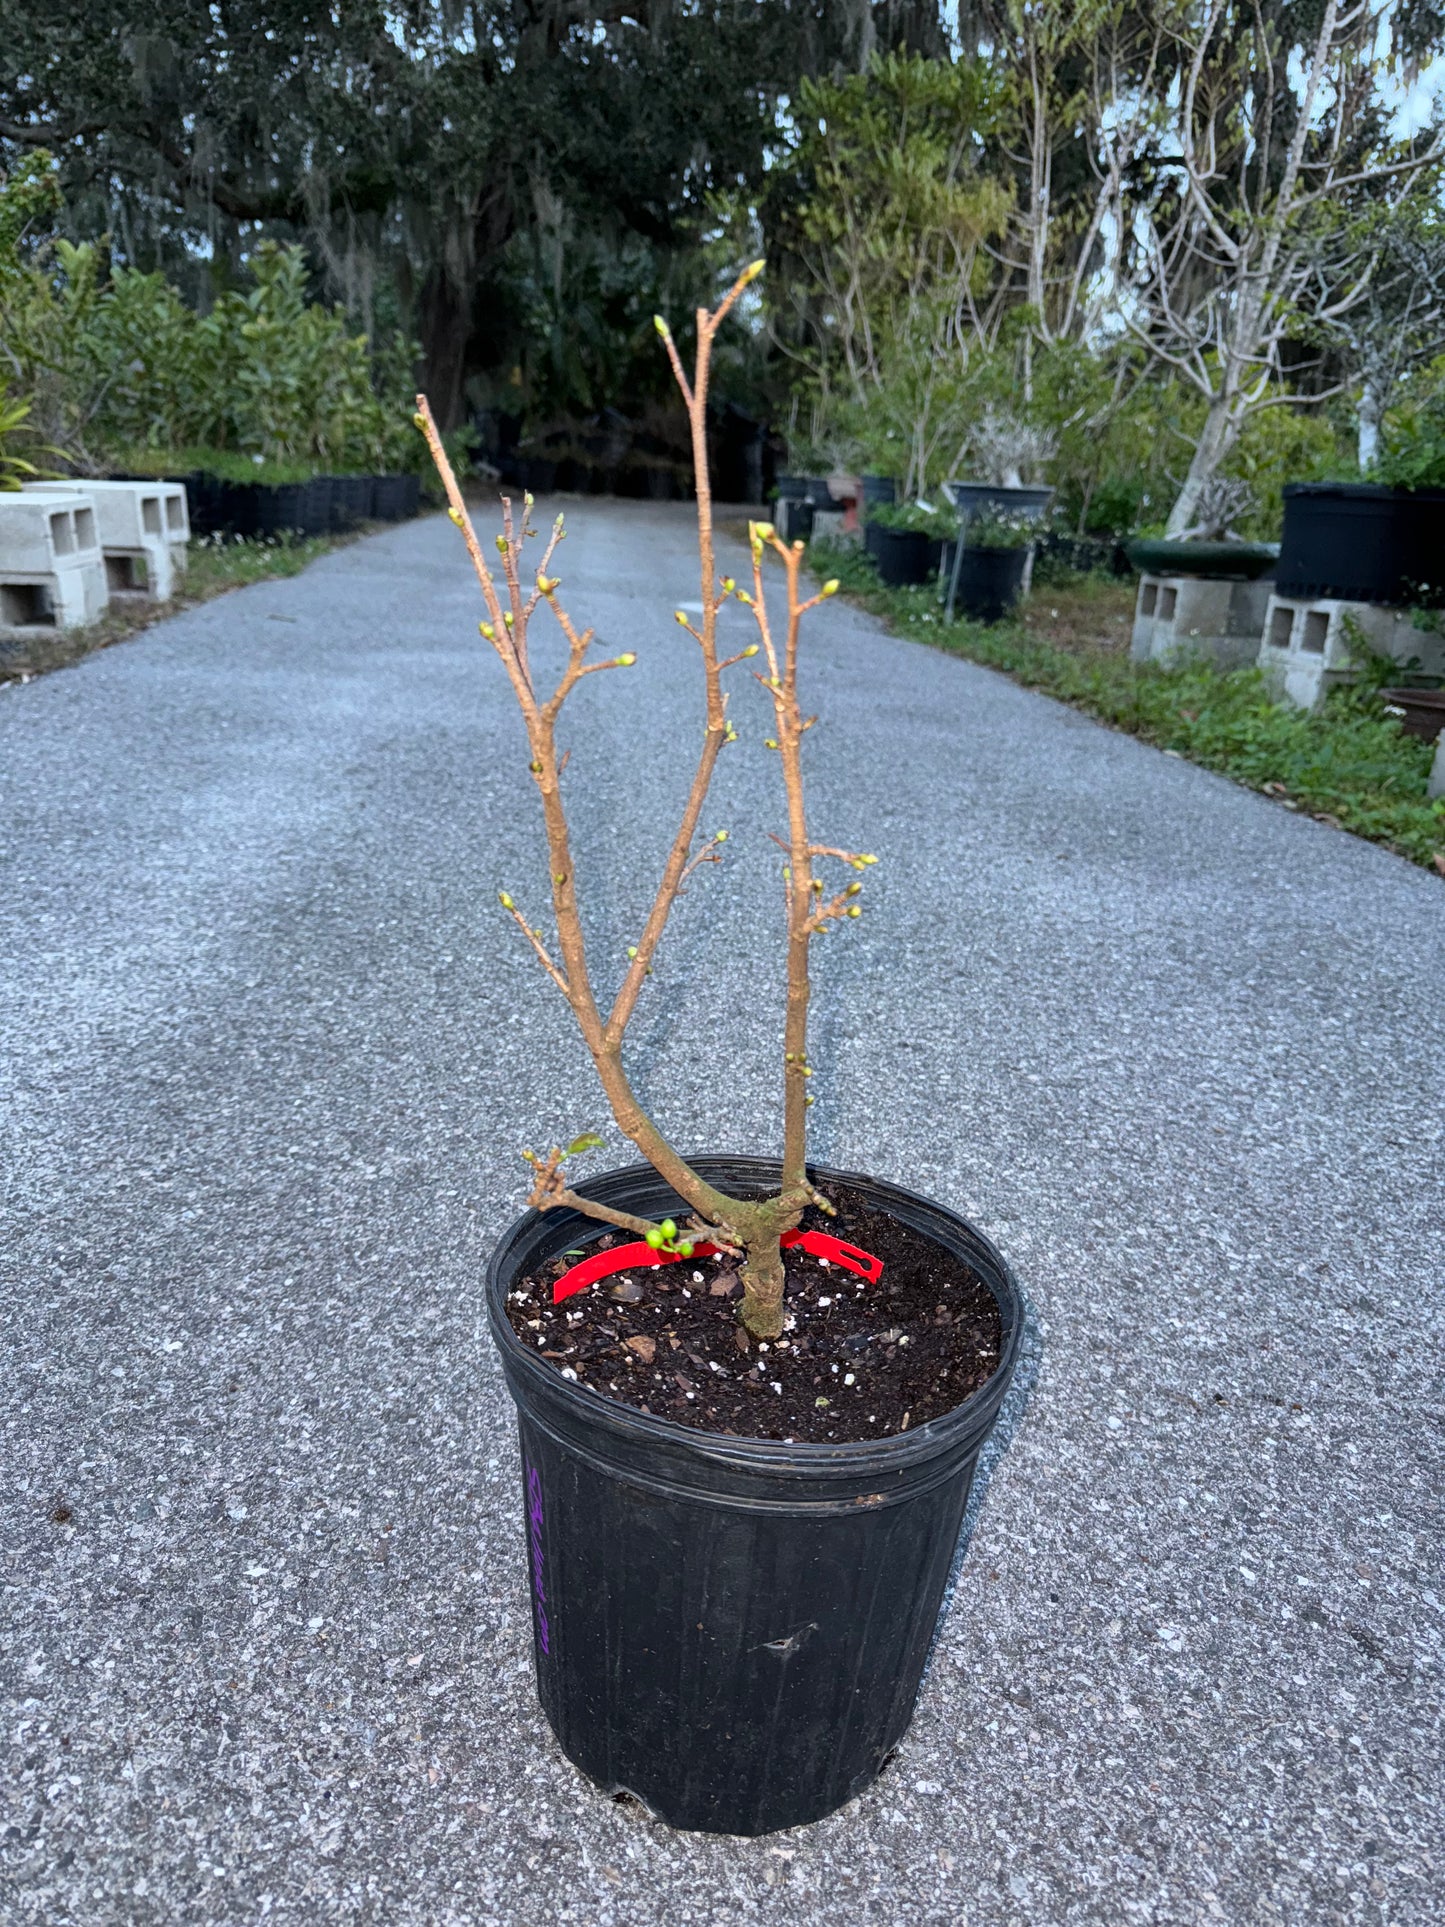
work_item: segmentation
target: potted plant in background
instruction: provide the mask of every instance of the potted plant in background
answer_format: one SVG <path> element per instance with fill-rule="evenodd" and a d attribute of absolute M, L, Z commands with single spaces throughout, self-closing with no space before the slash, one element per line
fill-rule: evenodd
<path fill-rule="evenodd" d="M 855 920 L 870 855 L 819 843 L 806 815 L 798 663 L 802 621 L 837 585 L 804 596 L 802 544 L 786 545 L 768 523 L 750 526 L 751 586 L 717 570 L 706 458 L 706 402 L 714 338 L 759 263 L 742 275 L 714 313 L 700 310 L 691 380 L 662 321 L 658 325 L 690 418 L 695 464 L 702 614 L 675 616 L 696 647 L 706 709 L 691 789 L 619 984 L 604 996 L 586 947 L 557 730 L 569 696 L 587 675 L 626 671 L 632 653 L 601 658 L 564 606 L 554 560 L 564 532 L 560 516 L 535 563 L 525 553 L 533 532 L 507 501 L 492 563 L 474 528 L 424 398 L 417 415 L 471 557 L 486 610 L 480 629 L 500 658 L 519 706 L 546 834 L 551 935 L 503 889 L 499 900 L 578 1023 L 618 1127 L 648 1161 L 578 1185 L 569 1165 L 601 1143 L 592 1133 L 530 1159 L 532 1208 L 500 1240 L 487 1273 L 488 1316 L 518 1413 L 539 1696 L 564 1751 L 602 1787 L 629 1791 L 674 1826 L 751 1834 L 819 1819 L 868 1785 L 908 1726 L 979 1450 L 995 1420 L 1016 1358 L 1022 1307 L 1006 1263 L 984 1237 L 953 1212 L 896 1184 L 811 1165 L 806 1153 L 811 942 Z M 739 737 L 730 719 L 728 682 L 748 659 L 773 712 L 767 747 L 780 763 L 786 915 L 786 1012 L 779 1053 L 784 1125 L 782 1151 L 682 1156 L 648 1115 L 625 1069 L 625 1038 L 683 883 L 725 855 L 726 832 L 700 829 L 716 758 Z M 567 662 L 550 693 L 539 687 L 528 639 L 539 617 L 561 631 Z M 725 659 L 719 653 L 718 612 L 730 597 L 752 610 L 758 639 Z M 764 568 L 781 576 L 787 611 L 775 625 L 767 607 Z"/>
<path fill-rule="evenodd" d="M 864 534 L 865 550 L 873 559 L 882 582 L 889 587 L 921 585 L 938 571 L 943 542 L 957 532 L 955 519 L 926 504 L 917 501 L 902 504 L 881 502 L 869 509 Z"/>
<path fill-rule="evenodd" d="M 986 510 L 971 517 L 967 523 L 963 548 L 954 570 L 951 550 L 945 557 L 944 568 L 949 573 L 957 602 L 966 616 L 986 624 L 999 621 L 1016 606 L 1023 587 L 1029 550 L 1038 530 L 1032 518 L 1016 511 Z"/>

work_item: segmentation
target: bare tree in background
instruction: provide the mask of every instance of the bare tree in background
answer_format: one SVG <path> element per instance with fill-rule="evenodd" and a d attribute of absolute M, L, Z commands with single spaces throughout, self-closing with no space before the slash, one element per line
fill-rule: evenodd
<path fill-rule="evenodd" d="M 1204 423 L 1166 527 L 1175 536 L 1197 524 L 1202 500 L 1252 412 L 1294 398 L 1281 384 L 1281 347 L 1318 275 L 1312 220 L 1321 208 L 1392 185 L 1401 191 L 1437 166 L 1445 149 L 1439 129 L 1414 142 L 1391 142 L 1381 130 L 1381 65 L 1389 63 L 1394 6 L 1387 0 L 1324 0 L 1313 34 L 1301 46 L 1290 46 L 1290 9 L 1208 0 L 1176 11 L 1172 28 L 1178 103 L 1173 116 L 1178 152 L 1162 157 L 1153 193 L 1124 197 L 1121 206 L 1134 258 L 1134 304 L 1126 291 L 1121 315 L 1152 352 L 1198 391 L 1207 404 Z M 1366 299 L 1378 258 L 1366 235 L 1316 317 L 1321 326 L 1336 323 Z"/>

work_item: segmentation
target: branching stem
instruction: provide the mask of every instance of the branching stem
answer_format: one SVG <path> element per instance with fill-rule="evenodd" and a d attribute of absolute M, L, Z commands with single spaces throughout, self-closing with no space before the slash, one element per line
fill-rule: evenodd
<path fill-rule="evenodd" d="M 677 898 L 700 864 L 720 861 L 721 832 L 698 847 L 698 828 L 720 750 L 733 736 L 720 674 L 752 650 L 718 661 L 717 614 L 734 586 L 717 578 L 707 455 L 707 398 L 713 345 L 718 329 L 762 263 L 742 274 L 716 311 L 698 310 L 696 362 L 689 382 L 667 325 L 658 323 L 690 420 L 696 482 L 701 596 L 701 624 L 678 618 L 697 643 L 704 673 L 706 724 L 692 783 L 649 912 L 606 1017 L 593 988 L 576 891 L 575 870 L 560 781 L 568 756 L 558 754 L 557 725 L 567 698 L 586 675 L 631 665 L 632 655 L 588 662 L 594 632 L 578 629 L 558 600 L 559 579 L 548 573 L 564 531 L 559 515 L 530 590 L 523 587 L 522 562 L 532 498 L 525 496 L 520 526 L 504 497 L 499 579 L 489 564 L 425 397 L 418 397 L 417 420 L 446 491 L 450 516 L 463 533 L 488 613 L 480 629 L 503 663 L 523 719 L 547 840 L 558 961 L 504 891 L 500 898 L 572 1009 L 618 1126 L 695 1213 L 694 1234 L 742 1255 L 743 1319 L 758 1336 L 775 1336 L 782 1328 L 783 1264 L 779 1240 L 816 1198 L 806 1174 L 808 959 L 810 939 L 853 908 L 855 885 L 824 904 L 811 867 L 816 856 L 838 856 L 860 868 L 865 859 L 808 842 L 799 745 L 813 719 L 801 716 L 795 691 L 800 618 L 823 597 L 800 595 L 801 545 L 789 549 L 763 524 L 751 530 L 755 612 L 769 664 L 788 809 L 788 945 L 784 1061 L 784 1151 L 781 1189 L 769 1199 L 736 1199 L 717 1190 L 692 1169 L 641 1106 L 622 1063 L 625 1034 Z M 540 1211 L 564 1206 L 611 1225 L 647 1235 L 649 1221 L 598 1203 L 572 1190 L 563 1177 L 561 1152 L 535 1159 L 531 1203 Z M 541 603 L 549 607 L 567 643 L 567 662 L 550 697 L 538 698 L 528 653 L 528 625 Z M 788 594 L 787 630 L 780 660 L 775 653 L 763 595 L 762 560 L 766 542 L 783 558 Z"/>

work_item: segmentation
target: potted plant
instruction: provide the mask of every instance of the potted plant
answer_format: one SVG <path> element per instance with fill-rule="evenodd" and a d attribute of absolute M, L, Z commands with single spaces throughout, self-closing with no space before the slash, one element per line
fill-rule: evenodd
<path fill-rule="evenodd" d="M 872 556 L 882 582 L 891 587 L 916 585 L 926 582 L 938 569 L 943 541 L 956 532 L 957 521 L 921 502 L 899 503 L 881 502 L 869 509 L 864 534 L 865 550 Z"/>
<path fill-rule="evenodd" d="M 973 515 L 967 523 L 954 581 L 956 599 L 966 616 L 984 623 L 997 622 L 1016 606 L 1023 584 L 1030 544 L 1038 532 L 1032 518 L 1026 513 L 995 510 Z M 953 566 L 950 554 L 946 566 Z"/>
<path fill-rule="evenodd" d="M 702 613 L 675 617 L 697 649 L 706 711 L 694 776 L 650 906 L 616 985 L 604 994 L 585 940 L 557 729 L 569 696 L 587 675 L 626 672 L 633 653 L 596 658 L 592 634 L 565 609 L 554 565 L 563 519 L 529 563 L 529 497 L 519 518 L 507 500 L 494 551 L 477 536 L 424 397 L 417 416 L 472 559 L 485 609 L 480 631 L 502 661 L 521 713 L 546 836 L 552 934 L 503 889 L 499 903 L 576 1019 L 617 1125 L 647 1161 L 579 1183 L 570 1168 L 602 1142 L 590 1131 L 544 1154 L 530 1152 L 530 1209 L 497 1244 L 487 1272 L 488 1319 L 517 1408 L 539 1698 L 566 1754 L 604 1788 L 627 1791 L 675 1826 L 752 1835 L 821 1818 L 869 1784 L 907 1727 L 938 1613 L 975 1464 L 1008 1385 L 1022 1326 L 1018 1290 L 999 1252 L 953 1211 L 897 1185 L 810 1164 L 805 1143 L 813 1073 L 808 1053 L 811 943 L 855 920 L 871 855 L 817 842 L 806 812 L 798 664 L 802 622 L 838 585 L 804 594 L 802 544 L 785 545 L 769 524 L 750 524 L 751 586 L 718 572 L 706 456 L 706 402 L 714 338 L 759 262 L 699 322 L 691 380 L 663 321 L 657 322 L 692 424 Z M 678 895 L 690 877 L 725 858 L 726 832 L 700 830 L 717 757 L 736 740 L 726 683 L 746 659 L 770 701 L 785 828 L 786 1012 L 779 1052 L 784 1118 L 782 1151 L 684 1156 L 650 1118 L 628 1075 L 623 1046 Z M 559 627 L 568 657 L 554 689 L 539 688 L 528 638 L 538 619 Z M 723 659 L 717 615 L 730 598 L 752 611 L 758 639 Z M 776 627 L 765 594 L 764 569 L 781 576 L 787 612 Z"/>

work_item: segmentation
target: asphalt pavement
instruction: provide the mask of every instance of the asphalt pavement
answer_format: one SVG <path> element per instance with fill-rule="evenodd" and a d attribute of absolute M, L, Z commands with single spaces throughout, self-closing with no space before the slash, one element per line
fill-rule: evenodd
<path fill-rule="evenodd" d="M 503 887 L 540 921 L 546 876 L 524 744 L 455 530 L 433 516 L 196 609 L 70 668 L 0 692 L 0 1303 L 3 1307 L 0 1920 L 31 1924 L 313 1922 L 631 1927 L 1420 1923 L 1438 1919 L 1441 1873 L 1441 1303 L 1445 1274 L 1445 884 L 1421 870 L 834 605 L 812 617 L 807 642 L 812 820 L 821 841 L 877 851 L 861 920 L 819 946 L 814 1155 L 911 1185 L 971 1214 L 1010 1255 L 1032 1306 L 1030 1334 L 911 1733 L 875 1789 L 817 1827 L 751 1842 L 675 1834 L 586 1785 L 558 1752 L 535 1704 L 514 1425 L 483 1318 L 482 1265 L 525 1193 L 520 1148 L 603 1128 L 596 1170 L 627 1161 L 561 1003 L 495 901 Z M 567 724 L 579 862 L 599 977 L 613 980 L 648 897 L 697 736 L 696 666 L 671 611 L 699 596 L 683 509 L 572 502 L 563 596 L 637 667 L 588 679 Z M 781 806 L 762 697 L 739 665 L 729 748 L 705 826 L 729 828 L 728 862 L 692 882 L 634 1025 L 634 1072 L 665 1127 L 692 1147 L 765 1152 L 777 1145 Z"/>

